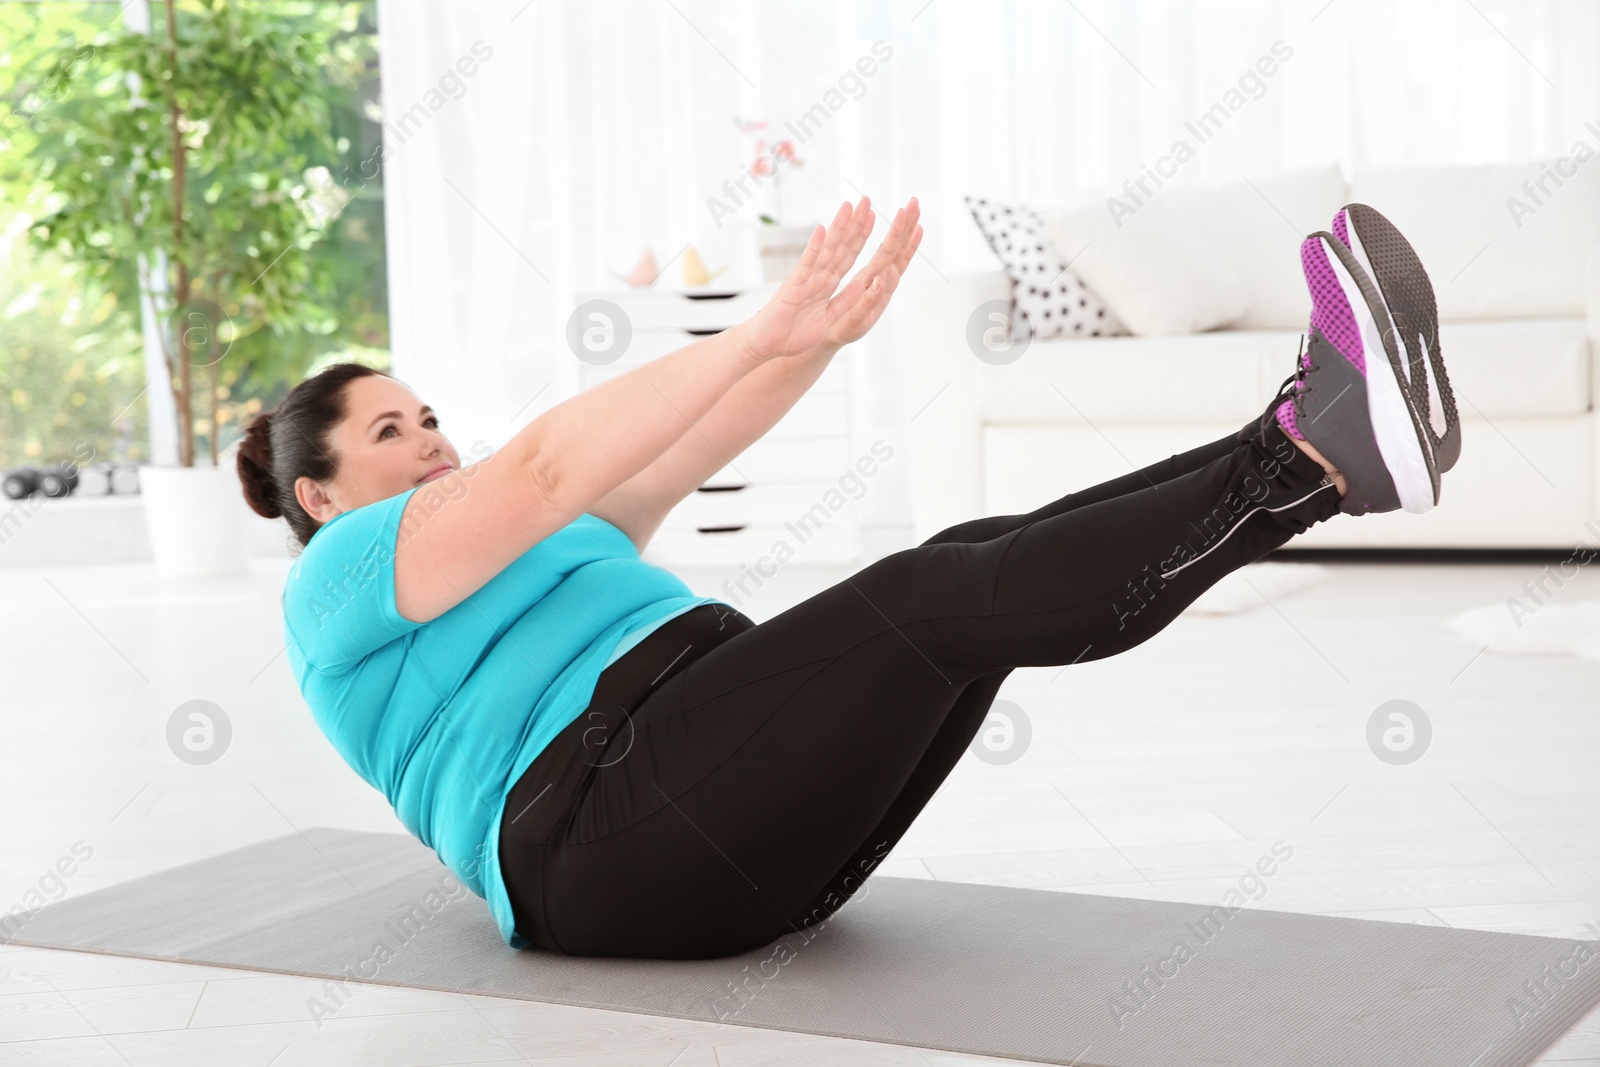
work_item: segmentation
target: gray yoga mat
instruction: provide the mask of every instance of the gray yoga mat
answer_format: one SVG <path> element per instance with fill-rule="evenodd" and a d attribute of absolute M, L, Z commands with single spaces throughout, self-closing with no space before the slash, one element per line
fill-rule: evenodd
<path fill-rule="evenodd" d="M 594 959 L 512 950 L 501 941 L 483 902 L 457 883 L 430 850 L 409 836 L 317 828 L 250 846 L 46 906 L 12 932 L 11 943 L 518 998 L 1088 1067 L 1172 1067 L 1176 1064 L 1266 1067 L 1521 1067 L 1600 1001 L 1600 943 L 1243 908 L 1230 917 L 1205 905 L 873 876 L 847 905 L 808 937 L 796 933 L 742 956 L 700 961 Z"/>

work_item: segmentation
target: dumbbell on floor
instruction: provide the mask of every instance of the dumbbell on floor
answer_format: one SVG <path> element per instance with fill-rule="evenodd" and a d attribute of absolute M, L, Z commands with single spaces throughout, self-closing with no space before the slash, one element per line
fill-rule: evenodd
<path fill-rule="evenodd" d="M 135 494 L 139 492 L 138 464 L 121 464 L 105 461 L 81 469 L 69 460 L 43 467 L 23 466 L 10 469 L 0 479 L 0 490 L 8 499 L 21 500 L 36 493 L 51 498 L 65 497 L 81 490 L 82 495 Z"/>

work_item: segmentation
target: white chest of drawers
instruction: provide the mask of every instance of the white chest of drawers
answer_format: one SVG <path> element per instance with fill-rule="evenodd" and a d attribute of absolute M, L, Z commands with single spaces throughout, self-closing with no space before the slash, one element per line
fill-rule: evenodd
<path fill-rule="evenodd" d="M 766 435 L 730 461 L 669 513 L 641 556 L 660 565 L 713 565 L 754 572 L 756 583 L 786 562 L 831 563 L 854 561 L 861 555 L 857 499 L 862 487 L 852 443 L 850 349 L 839 352 L 815 384 Z M 566 397 L 746 320 L 764 305 L 777 285 L 687 292 L 649 288 L 575 293 L 574 329 L 569 330 L 570 368 L 560 381 Z M 617 355 L 616 335 L 628 330 L 627 346 Z"/>

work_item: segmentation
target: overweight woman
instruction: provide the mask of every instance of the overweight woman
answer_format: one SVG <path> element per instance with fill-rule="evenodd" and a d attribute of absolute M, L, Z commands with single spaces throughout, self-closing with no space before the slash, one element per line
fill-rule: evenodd
<path fill-rule="evenodd" d="M 282 593 L 288 659 L 317 724 L 352 768 L 389 800 L 402 823 L 482 898 L 507 944 L 572 955 L 694 959 L 741 954 L 827 920 L 882 861 L 955 766 L 1012 669 L 1104 659 L 1149 640 L 1217 580 L 1337 513 L 1430 509 L 1459 446 L 1453 399 L 1439 359 L 1431 289 L 1408 244 L 1372 209 L 1352 204 L 1300 249 L 1313 300 L 1309 348 L 1264 414 L 1236 433 L 1021 514 L 974 519 L 888 556 L 760 624 L 638 556 L 669 510 L 775 424 L 846 346 L 880 318 L 923 234 L 914 197 L 898 214 L 872 260 L 836 292 L 874 227 L 867 197 L 815 229 L 799 265 L 753 318 L 585 391 L 534 418 L 498 451 L 465 465 L 432 409 L 392 376 L 340 363 L 298 384 L 278 408 L 253 420 L 237 456 L 245 494 L 257 513 L 286 519 L 301 546 Z M 1429 403 L 1444 401 L 1444 432 L 1429 424 Z"/>

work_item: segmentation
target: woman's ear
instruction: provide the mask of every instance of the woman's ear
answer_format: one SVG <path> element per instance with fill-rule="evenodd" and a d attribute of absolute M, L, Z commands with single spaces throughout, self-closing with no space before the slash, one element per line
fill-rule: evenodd
<path fill-rule="evenodd" d="M 325 523 L 341 511 L 326 493 L 321 485 L 309 477 L 301 476 L 295 482 L 295 495 L 297 500 L 308 515 L 320 523 Z"/>

